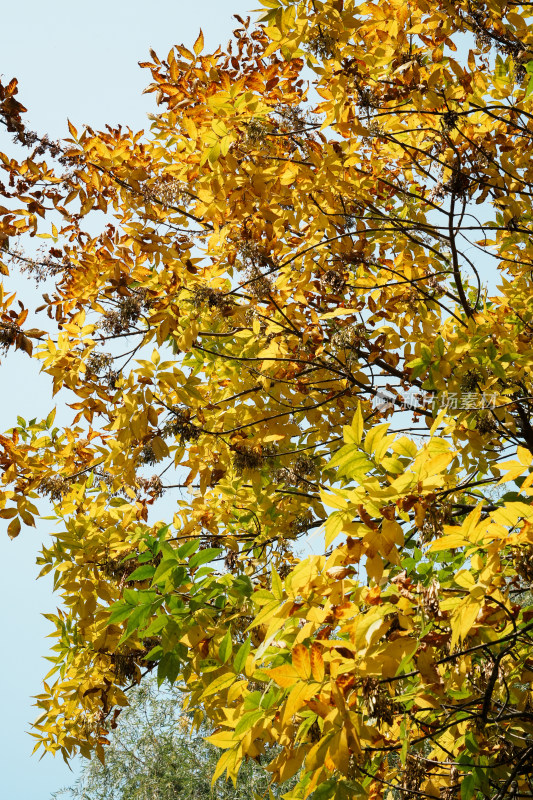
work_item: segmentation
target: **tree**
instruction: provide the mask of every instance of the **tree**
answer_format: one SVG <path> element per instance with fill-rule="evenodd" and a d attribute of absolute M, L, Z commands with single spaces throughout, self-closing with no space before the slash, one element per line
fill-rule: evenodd
<path fill-rule="evenodd" d="M 40 559 L 44 572 L 53 571 L 63 607 L 49 618 L 57 628 L 52 670 L 37 701 L 36 748 L 103 755 L 108 730 L 130 686 L 149 672 L 180 686 L 198 725 L 206 714 L 216 731 L 208 740 L 224 751 L 213 775 L 236 778 L 241 763 L 278 745 L 281 751 L 267 767 L 275 784 L 297 775 L 290 797 L 487 797 L 530 796 L 532 789 L 532 552 L 532 188 L 533 97 L 527 91 L 533 44 L 530 5 L 511 2 L 396 0 L 358 5 L 351 0 L 261 0 L 266 11 L 258 27 L 242 22 L 228 48 L 205 56 L 202 40 L 147 62 L 159 107 L 147 135 L 119 129 L 75 131 L 56 144 L 26 129 L 14 79 L 1 90 L 2 120 L 29 156 L 1 156 L 6 182 L 2 224 L 5 272 L 18 267 L 53 285 L 42 302 L 49 330 L 25 327 L 27 310 L 3 289 L 1 342 L 37 358 L 75 414 L 70 427 L 24 420 L 0 439 L 4 487 L 0 502 L 11 537 L 33 521 L 42 495 L 53 501 L 58 531 Z M 26 236 L 50 237 L 40 258 L 16 249 Z M 319 553 L 302 558 L 297 549 L 313 530 Z"/>
<path fill-rule="evenodd" d="M 53 798 L 69 798 L 73 800 L 174 800 L 178 797 L 182 800 L 241 800 L 248 800 L 255 795 L 261 795 L 268 789 L 265 773 L 254 761 L 248 761 L 241 772 L 236 788 L 220 779 L 215 787 L 211 788 L 211 777 L 218 759 L 216 748 L 203 742 L 203 737 L 209 732 L 202 729 L 195 738 L 187 735 L 188 720 L 181 707 L 180 694 L 175 690 L 158 690 L 153 678 L 136 687 L 129 696 L 130 706 L 121 713 L 120 726 L 112 735 L 110 744 L 106 749 L 105 765 L 95 760 L 86 762 L 81 775 L 73 786 L 56 792 Z"/>

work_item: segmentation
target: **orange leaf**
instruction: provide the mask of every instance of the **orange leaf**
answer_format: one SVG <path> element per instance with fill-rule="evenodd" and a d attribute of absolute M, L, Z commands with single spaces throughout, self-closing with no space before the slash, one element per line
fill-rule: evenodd
<path fill-rule="evenodd" d="M 200 33 L 196 41 L 193 46 L 194 52 L 197 56 L 201 52 L 204 46 L 204 38 L 202 30 L 200 28 Z"/>
<path fill-rule="evenodd" d="M 310 655 L 310 660 L 313 679 L 318 682 L 322 682 L 325 675 L 324 663 L 321 646 L 316 643 L 311 644 Z"/>

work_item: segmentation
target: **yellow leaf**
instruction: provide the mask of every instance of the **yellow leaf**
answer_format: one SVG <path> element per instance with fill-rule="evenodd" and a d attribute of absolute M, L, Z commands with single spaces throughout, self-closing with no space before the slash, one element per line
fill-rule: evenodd
<path fill-rule="evenodd" d="M 282 783 L 288 780 L 298 772 L 302 764 L 306 754 L 306 747 L 290 748 L 289 750 L 283 748 L 276 758 L 269 762 L 265 769 L 272 774 L 275 781 Z"/>
<path fill-rule="evenodd" d="M 238 677 L 233 673 L 224 673 L 216 678 L 202 693 L 202 697 L 204 698 L 222 691 L 230 687 Z"/>
<path fill-rule="evenodd" d="M 253 621 L 248 627 L 245 631 L 248 631 L 268 621 L 271 617 L 275 615 L 279 608 L 280 603 L 278 599 L 274 599 L 262 608 L 261 612 L 255 617 Z"/>
<path fill-rule="evenodd" d="M 233 747 L 236 743 L 235 739 L 235 735 L 233 730 L 222 730 L 204 739 L 211 744 L 217 747 L 225 749 Z"/>
<path fill-rule="evenodd" d="M 482 604 L 482 599 L 474 598 L 469 596 L 464 602 L 460 604 L 453 614 L 451 619 L 452 635 L 450 645 L 452 649 L 459 641 L 464 640 L 469 634 L 478 614 Z"/>
<path fill-rule="evenodd" d="M 504 525 L 511 528 L 515 526 L 520 519 L 530 519 L 533 515 L 533 508 L 528 504 L 520 502 L 508 502 L 502 507 L 491 513 L 491 518 L 495 523 Z"/>
<path fill-rule="evenodd" d="M 286 699 L 281 723 L 283 727 L 288 724 L 296 713 L 305 705 L 307 701 L 313 697 L 319 687 L 315 684 L 310 684 L 303 682 L 298 682 L 291 691 Z"/>
<path fill-rule="evenodd" d="M 315 770 L 323 766 L 329 743 L 334 734 L 335 733 L 331 730 L 315 744 L 308 753 L 305 761 L 306 767 L 310 771 Z"/>
<path fill-rule="evenodd" d="M 222 755 L 217 763 L 216 767 L 211 780 L 211 786 L 213 787 L 217 780 L 222 775 L 225 770 L 231 769 L 231 764 L 234 762 L 235 754 L 233 750 L 226 750 Z M 216 745 L 214 746 L 225 747 L 225 745 Z M 226 746 L 231 747 L 231 744 Z M 209 737 L 210 739 L 213 737 Z"/>
<path fill-rule="evenodd" d="M 182 123 L 186 130 L 189 136 L 192 140 L 196 140 L 198 134 L 198 130 L 190 118 L 185 115 L 182 120 Z"/>
<path fill-rule="evenodd" d="M 404 543 L 404 534 L 401 525 L 395 520 L 384 519 L 382 523 L 381 534 L 379 538 L 380 544 L 380 550 L 384 555 L 388 555 L 391 551 L 394 545 L 401 547 Z"/>
<path fill-rule="evenodd" d="M 461 529 L 465 537 L 471 541 L 473 541 L 473 537 L 481 515 L 482 511 L 482 503 L 479 503 L 468 515 L 462 525 Z"/>
<path fill-rule="evenodd" d="M 354 444 L 358 445 L 361 443 L 363 434 L 364 422 L 361 409 L 361 404 L 359 403 L 351 425 L 344 427 L 344 440 L 346 444 Z"/>
<path fill-rule="evenodd" d="M 204 38 L 202 30 L 200 28 L 200 32 L 198 37 L 193 46 L 194 52 L 197 55 L 199 55 L 203 49 L 204 45 Z"/>
<path fill-rule="evenodd" d="M 432 425 L 430 429 L 430 434 L 432 437 L 446 416 L 447 412 L 447 407 L 443 407 L 439 412 Z"/>
<path fill-rule="evenodd" d="M 419 474 L 419 479 L 424 481 L 444 471 L 445 469 L 453 459 L 455 454 L 453 453 L 442 453 L 426 461 L 422 462 Z"/>
<path fill-rule="evenodd" d="M 327 755 L 331 760 L 334 766 L 342 773 L 346 774 L 349 770 L 350 754 L 348 745 L 347 732 L 346 728 L 344 727 L 339 731 L 337 732 L 331 740 L 328 748 Z"/>
<path fill-rule="evenodd" d="M 311 665 L 309 652 L 303 644 L 297 644 L 292 651 L 292 663 L 299 677 L 307 681 L 311 676 Z"/>
<path fill-rule="evenodd" d="M 467 570 L 460 570 L 454 577 L 454 582 L 463 587 L 470 590 L 475 584 L 475 580 L 471 573 Z"/>
<path fill-rule="evenodd" d="M 349 507 L 349 502 L 340 490 L 333 489 L 334 494 L 330 493 L 329 494 L 321 490 L 320 494 L 321 500 L 324 504 L 328 506 L 336 509 L 347 510 Z"/>
<path fill-rule="evenodd" d="M 533 459 L 533 454 L 527 449 L 518 445 L 517 449 L 517 453 L 520 463 L 526 466 L 531 466 Z"/>
<path fill-rule="evenodd" d="M 461 531 L 461 529 L 457 527 L 457 532 L 446 535 L 441 537 L 435 541 L 432 542 L 429 547 L 429 551 L 435 552 L 462 547 L 468 543 Z"/>
<path fill-rule="evenodd" d="M 381 441 L 386 435 L 390 425 L 389 423 L 383 423 L 371 429 L 366 435 L 364 445 L 364 450 L 370 454 L 376 449 Z"/>
<path fill-rule="evenodd" d="M 328 319 L 335 318 L 341 316 L 353 315 L 359 313 L 359 310 L 356 308 L 338 308 L 320 315 L 320 319 Z"/>
<path fill-rule="evenodd" d="M 285 664 L 280 666 L 265 670 L 266 674 L 280 686 L 283 688 L 288 688 L 294 685 L 297 681 L 299 676 L 295 668 L 290 664 Z"/>

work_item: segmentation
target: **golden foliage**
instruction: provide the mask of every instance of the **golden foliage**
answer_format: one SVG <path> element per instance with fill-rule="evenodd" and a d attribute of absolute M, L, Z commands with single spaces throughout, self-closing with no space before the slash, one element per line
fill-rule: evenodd
<path fill-rule="evenodd" d="M 145 63 L 159 107 L 149 131 L 70 129 L 70 138 L 58 144 L 27 130 L 15 80 L 0 89 L 1 119 L 30 154 L 22 160 L 0 153 L 5 179 L 0 217 L 3 285 L 0 289 L 0 348 L 19 348 L 38 361 L 75 415 L 69 426 L 23 420 L 0 438 L 0 514 L 11 537 L 46 511 L 40 497 L 52 501 L 58 530 L 40 558 L 43 572 L 52 572 L 63 606 L 54 616 L 53 666 L 37 699 L 36 749 L 102 756 L 128 688 L 150 670 L 183 687 L 188 704 L 215 726 L 210 741 L 223 750 L 216 774 L 235 778 L 243 758 L 266 758 L 274 782 L 299 776 L 289 798 L 497 797 L 531 795 L 532 762 L 533 429 L 531 422 L 533 345 L 532 114 L 533 31 L 530 6 L 509 2 L 264 0 L 261 24 L 242 23 L 227 49 L 204 55 L 203 39 Z M 28 311 L 9 290 L 9 272 L 19 267 L 45 283 L 43 329 L 25 327 Z M 45 241 L 40 256 L 27 256 L 18 244 L 35 235 Z"/>

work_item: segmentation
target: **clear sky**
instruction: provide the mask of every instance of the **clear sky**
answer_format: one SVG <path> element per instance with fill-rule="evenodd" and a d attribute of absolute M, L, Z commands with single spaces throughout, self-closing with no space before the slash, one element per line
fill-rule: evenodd
<path fill-rule="evenodd" d="M 27 0 L 23 3 L 3 3 L 0 69 L 4 82 L 16 76 L 19 80 L 19 99 L 28 109 L 28 120 L 34 129 L 55 139 L 67 134 L 67 117 L 78 127 L 86 123 L 96 128 L 119 123 L 138 129 L 145 127 L 146 114 L 155 110 L 154 96 L 141 94 L 150 78 L 149 71 L 139 69 L 137 61 L 147 60 L 150 46 L 165 57 L 173 44 L 193 45 L 201 26 L 208 50 L 226 42 L 237 23 L 231 18 L 235 12 L 242 16 L 259 5 L 253 0 L 154 0 L 150 2 L 99 0 L 83 3 L 61 0 Z M 27 731 L 36 714 L 30 697 L 38 692 L 48 664 L 41 658 L 47 654 L 49 626 L 40 613 L 54 611 L 57 604 L 47 578 L 36 581 L 35 556 L 49 532 L 46 522 L 25 531 L 11 543 L 5 533 L 6 523 L 0 520 L 0 554 L 3 574 L 0 583 L 0 601 L 2 632 L 0 689 L 2 705 L 2 722 L 0 726 L 1 794 L 7 800 L 49 800 L 51 793 L 72 781 L 75 776 L 60 759 L 31 757 L 32 740 Z M 0 432 L 15 424 L 17 413 L 27 418 L 45 416 L 54 405 L 48 382 L 26 356 L 17 352 L 0 363 Z M 33 284 L 17 283 L 21 296 L 36 293 Z M 0 149 L 9 151 L 10 139 L 0 134 Z"/>

